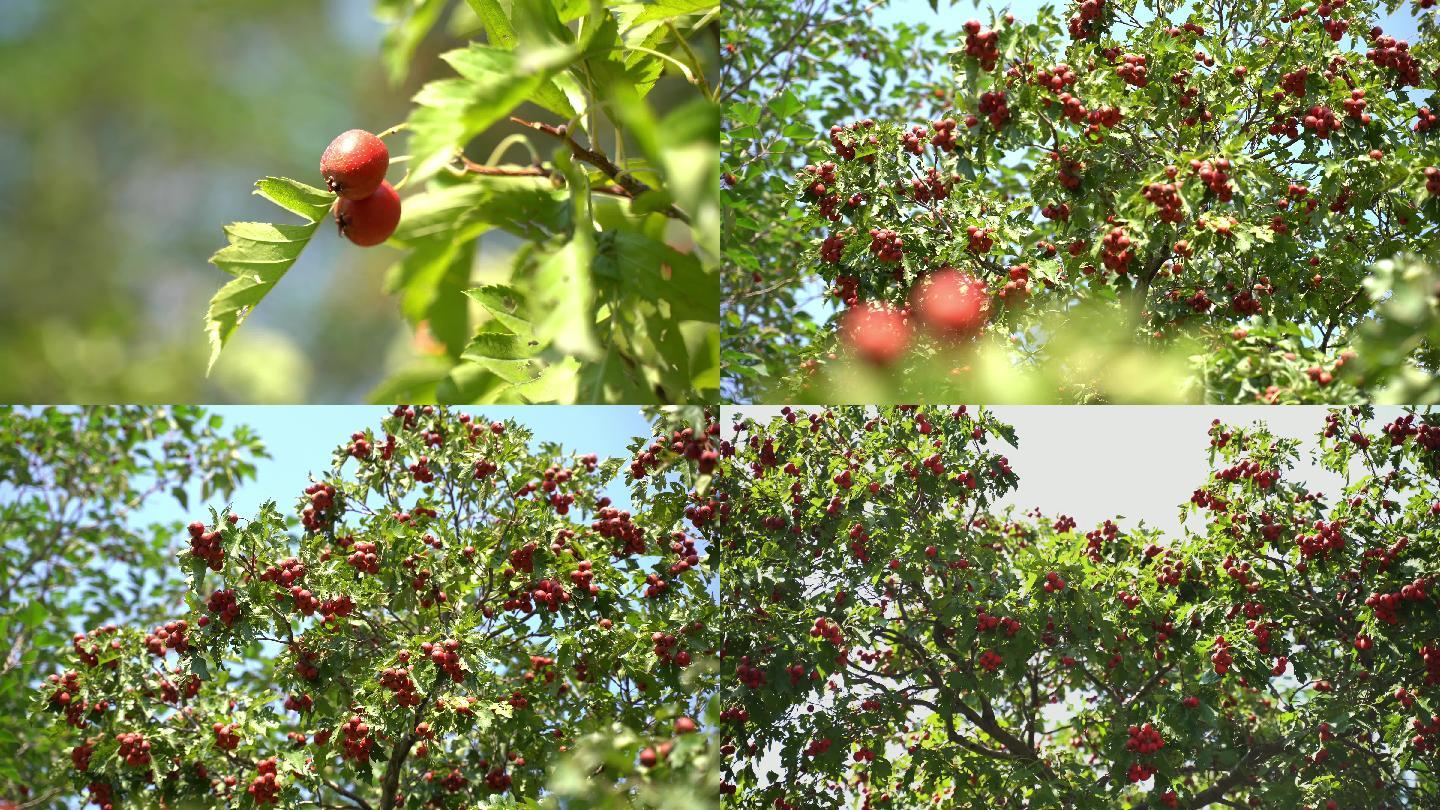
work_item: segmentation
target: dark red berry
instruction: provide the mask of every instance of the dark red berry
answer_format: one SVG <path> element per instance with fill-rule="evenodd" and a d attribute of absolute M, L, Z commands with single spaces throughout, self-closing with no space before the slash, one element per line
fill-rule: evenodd
<path fill-rule="evenodd" d="M 359 200 L 371 196 L 385 179 L 389 157 L 387 147 L 378 137 L 364 130 L 355 129 L 343 133 L 334 139 L 322 154 L 320 169 L 329 189 L 341 197 L 352 200 Z"/>
<path fill-rule="evenodd" d="M 374 194 L 360 200 L 341 198 L 336 201 L 333 211 L 340 233 L 356 245 L 365 247 L 378 245 L 386 241 L 395 230 L 401 215 L 401 204 L 397 193 L 388 182 L 383 182 Z"/>

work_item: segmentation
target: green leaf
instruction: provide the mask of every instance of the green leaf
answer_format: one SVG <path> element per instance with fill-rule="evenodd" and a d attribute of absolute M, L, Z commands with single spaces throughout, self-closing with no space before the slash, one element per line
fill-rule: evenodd
<path fill-rule="evenodd" d="M 542 346 L 534 341 L 525 339 L 512 334 L 497 332 L 482 332 L 474 336 L 462 354 L 463 359 L 476 360 L 491 358 L 507 360 L 534 358 Z"/>
<path fill-rule="evenodd" d="M 211 298 L 205 321 L 211 348 L 206 374 L 212 369 L 224 346 L 252 310 L 289 270 L 313 235 L 335 199 L 331 193 L 288 179 L 269 177 L 258 182 L 256 193 L 305 219 L 305 225 L 285 225 L 249 222 L 232 223 L 224 228 L 229 244 L 211 257 L 210 262 L 235 277 Z"/>
<path fill-rule="evenodd" d="M 543 345 L 553 344 L 560 352 L 592 360 L 601 354 L 594 332 L 594 304 L 595 290 L 592 273 L 595 250 L 594 227 L 589 208 L 589 189 L 584 172 L 562 151 L 556 151 L 556 164 L 566 175 L 570 191 L 573 216 L 573 234 L 565 246 L 542 261 L 535 274 L 535 311 L 543 314 L 536 322 L 534 338 Z"/>
<path fill-rule="evenodd" d="M 483 287 L 467 290 L 466 294 L 486 309 L 495 319 L 517 335 L 533 335 L 533 326 L 529 320 L 527 302 L 522 292 L 505 285 L 488 285 Z"/>
<path fill-rule="evenodd" d="M 703 13 L 716 9 L 720 5 L 714 0 L 658 0 L 645 4 L 633 23 L 637 25 L 649 22 L 671 19 L 692 14 Z"/>
<path fill-rule="evenodd" d="M 609 232 L 602 241 L 594 263 L 596 275 L 616 280 L 623 294 L 645 301 L 652 301 L 666 309 L 672 319 L 715 322 L 719 308 L 719 285 L 714 275 L 705 273 L 696 255 L 681 252 L 661 242 L 651 239 L 639 232 Z"/>
<path fill-rule="evenodd" d="M 447 0 L 420 0 L 418 6 L 400 23 L 391 27 L 387 32 L 382 43 L 382 59 L 391 83 L 400 84 L 407 76 L 410 62 L 417 47 L 437 22 L 447 5 Z"/>
<path fill-rule="evenodd" d="M 573 47 L 553 47 L 528 50 L 523 53 L 476 44 L 468 48 L 451 51 L 442 56 L 462 78 L 431 81 L 413 99 L 417 105 L 410 118 L 410 150 L 414 157 L 413 181 L 425 180 L 446 165 L 476 136 L 534 95 L 555 72 L 571 62 L 575 55 Z"/>
<path fill-rule="evenodd" d="M 498 0 L 467 0 L 468 4 L 480 19 L 486 31 L 489 42 L 493 45 L 507 50 L 513 48 L 516 43 L 516 36 L 508 18 Z"/>

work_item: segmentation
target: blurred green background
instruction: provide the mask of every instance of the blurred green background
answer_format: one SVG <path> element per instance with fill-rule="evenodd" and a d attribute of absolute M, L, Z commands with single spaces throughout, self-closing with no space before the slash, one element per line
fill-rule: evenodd
<path fill-rule="evenodd" d="M 392 83 L 380 53 L 390 27 L 375 14 L 402 5 L 394 0 L 112 0 L 0 0 L 0 296 L 0 403 L 198 402 L 358 402 L 391 373 L 424 361 L 424 349 L 382 288 L 385 269 L 401 255 L 388 248 L 356 250 L 326 228 L 238 334 L 207 380 L 202 320 L 209 297 L 229 278 L 206 261 L 224 243 L 223 222 L 285 217 L 251 192 L 255 179 L 280 174 L 319 186 L 318 156 L 333 136 L 354 126 L 377 132 L 406 119 L 411 95 L 427 80 L 453 73 L 436 57 L 481 30 L 467 4 L 456 0 L 416 50 L 408 77 Z M 481 246 L 479 265 L 507 259 L 515 245 L 497 233 Z M 506 123 L 471 144 L 469 153 L 481 161 L 515 126 Z"/>
<path fill-rule="evenodd" d="M 403 119 L 412 87 L 396 88 L 387 81 L 377 54 L 385 29 L 365 0 L 0 0 L 0 244 L 0 402 L 356 401 L 380 378 L 385 357 L 410 337 L 380 290 L 381 274 L 395 252 L 346 250 L 333 238 L 320 238 L 244 331 L 209 380 L 204 377 L 205 339 L 200 324 L 208 299 L 227 277 L 206 261 L 224 242 L 221 225 L 231 220 L 272 218 L 274 207 L 249 193 L 255 178 L 279 173 L 318 184 L 318 155 L 334 134 L 353 126 L 379 130 Z"/>

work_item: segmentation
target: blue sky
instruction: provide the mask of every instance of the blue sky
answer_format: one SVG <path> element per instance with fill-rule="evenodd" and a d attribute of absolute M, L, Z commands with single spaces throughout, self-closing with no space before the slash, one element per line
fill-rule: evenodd
<path fill-rule="evenodd" d="M 312 471 L 320 473 L 328 469 L 334 447 L 348 442 L 351 432 L 377 427 L 389 408 L 380 406 L 221 406 L 210 409 L 223 416 L 228 427 L 246 423 L 262 437 L 271 458 L 259 461 L 256 479 L 243 485 L 233 497 L 237 513 L 252 515 L 265 500 L 275 499 L 284 511 L 307 484 Z M 455 409 L 491 421 L 513 420 L 531 429 L 537 440 L 559 442 L 568 451 L 597 453 L 601 458 L 628 455 L 626 444 L 636 436 L 650 436 L 650 425 L 636 406 L 548 406 L 496 407 Z M 192 509 L 182 510 L 173 500 L 156 498 L 135 516 L 138 523 L 190 520 L 204 515 L 205 508 L 192 493 Z M 628 489 L 613 485 L 605 491 L 620 507 L 629 503 Z M 224 506 L 217 500 L 207 505 Z"/>

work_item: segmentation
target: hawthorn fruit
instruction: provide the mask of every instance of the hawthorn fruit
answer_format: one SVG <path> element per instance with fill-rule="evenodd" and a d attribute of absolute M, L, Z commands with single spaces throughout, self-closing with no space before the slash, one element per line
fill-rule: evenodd
<path fill-rule="evenodd" d="M 401 206 L 399 196 L 389 183 L 382 181 L 377 191 L 362 199 L 338 198 L 332 210 L 340 233 L 357 246 L 368 247 L 382 244 L 393 234 L 400 220 Z"/>
<path fill-rule="evenodd" d="M 372 133 L 358 129 L 352 129 L 336 137 L 324 151 L 321 158 L 320 169 L 328 188 L 342 198 L 352 200 L 362 200 L 377 192 L 385 179 L 389 158 L 388 150 L 383 141 Z"/>

